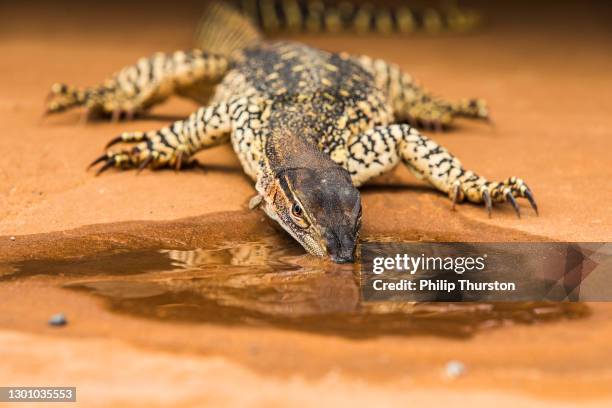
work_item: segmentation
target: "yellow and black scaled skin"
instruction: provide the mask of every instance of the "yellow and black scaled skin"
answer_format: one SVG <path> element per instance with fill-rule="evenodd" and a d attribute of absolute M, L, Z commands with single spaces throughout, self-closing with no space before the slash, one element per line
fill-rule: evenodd
<path fill-rule="evenodd" d="M 373 33 L 386 34 L 398 33 L 407 34 L 422 32 L 433 34 L 448 32 L 454 33 L 471 31 L 481 23 L 481 16 L 474 11 L 461 9 L 449 1 L 441 8 L 430 7 L 419 9 L 412 8 L 401 2 L 384 2 L 378 1 L 376 5 L 367 1 L 348 1 L 312 0 L 308 1 L 290 0 L 236 0 L 231 3 L 241 12 L 248 16 L 257 27 L 267 33 L 330 33 L 349 32 L 365 34 Z"/>
<path fill-rule="evenodd" d="M 270 42 L 255 37 L 251 43 L 226 54 L 195 50 L 170 54 L 156 54 L 120 71 L 101 86 L 82 90 L 54 84 L 49 111 L 55 112 L 83 104 L 89 112 L 108 114 L 116 118 L 139 113 L 175 94 L 186 96 L 206 104 L 188 117 L 159 130 L 123 133 L 108 144 L 135 143 L 131 149 L 109 150 L 91 164 L 102 163 L 98 173 L 110 168 L 181 168 L 199 150 L 230 142 L 239 158 L 244 170 L 255 182 L 258 198 L 255 202 L 313 255 L 329 256 L 335 262 L 353 261 L 361 220 L 361 202 L 357 188 L 372 178 L 389 171 L 401 162 L 417 176 L 449 196 L 453 204 L 464 200 L 484 204 L 490 213 L 493 203 L 509 202 L 520 215 L 516 198 L 525 197 L 537 211 L 531 191 L 520 178 L 510 177 L 500 182 L 492 182 L 463 167 L 457 158 L 415 128 L 441 129 L 449 125 L 455 116 L 486 120 L 488 112 L 484 102 L 477 99 L 448 102 L 434 97 L 394 64 L 368 57 L 328 52 L 292 42 Z M 212 85 L 215 89 L 208 101 L 204 91 Z"/>

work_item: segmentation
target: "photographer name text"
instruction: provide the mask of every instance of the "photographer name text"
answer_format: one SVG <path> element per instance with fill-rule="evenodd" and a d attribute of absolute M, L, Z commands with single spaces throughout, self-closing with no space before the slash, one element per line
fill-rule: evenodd
<path fill-rule="evenodd" d="M 374 257 L 372 265 L 372 274 L 381 276 L 381 279 L 371 280 L 372 288 L 377 291 L 421 291 L 452 292 L 457 290 L 464 291 L 517 291 L 516 283 L 495 281 L 487 282 L 475 281 L 468 279 L 459 279 L 455 280 L 426 278 L 414 279 L 398 279 L 398 274 L 405 273 L 411 275 L 430 273 L 442 274 L 452 272 L 458 275 L 462 275 L 467 272 L 481 273 L 486 269 L 487 253 L 480 256 L 444 256 L 446 257 L 419 255 L 398 254 L 390 257 Z M 393 273 L 393 277 L 382 279 L 381 275 L 387 272 Z"/>

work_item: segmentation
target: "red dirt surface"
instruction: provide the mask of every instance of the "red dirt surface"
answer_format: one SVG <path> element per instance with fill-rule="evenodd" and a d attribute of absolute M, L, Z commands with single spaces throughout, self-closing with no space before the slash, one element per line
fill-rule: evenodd
<path fill-rule="evenodd" d="M 607 304 L 592 304 L 592 317 L 576 321 L 561 321 L 541 326 L 515 326 L 486 332 L 468 340 L 422 337 L 357 340 L 264 328 L 171 324 L 112 314 L 92 297 L 56 288 L 52 277 L 0 284 L 0 385 L 77 385 L 80 406 L 115 406 L 128 407 L 233 405 L 276 406 L 308 406 L 323 398 L 331 405 L 449 405 L 459 400 L 470 406 L 588 406 L 610 406 L 612 375 L 612 307 Z M 453 98 L 479 95 L 490 102 L 495 126 L 461 120 L 452 132 L 431 135 L 460 158 L 466 166 L 494 180 L 516 175 L 528 181 L 542 210 L 538 218 L 522 201 L 523 219 L 517 220 L 509 206 L 497 206 L 490 220 L 482 207 L 464 204 L 452 213 L 447 198 L 424 187 L 402 168 L 364 191 L 364 235 L 415 239 L 612 241 L 612 161 L 612 118 L 610 112 L 612 89 L 609 16 L 607 4 L 555 3 L 554 8 L 513 1 L 497 8 L 484 2 L 479 6 L 490 19 L 482 31 L 471 35 L 397 37 L 311 36 L 298 39 L 325 49 L 367 54 L 396 62 L 438 94 Z M 77 255 L 150 240 L 191 246 L 220 232 L 203 233 L 223 221 L 243 234 L 271 227 L 244 208 L 254 190 L 228 146 L 197 155 L 208 171 L 127 173 L 111 171 L 98 178 L 84 169 L 110 139 L 122 131 L 154 129 L 195 109 L 193 103 L 176 99 L 153 110 L 156 117 L 118 124 L 99 122 L 82 125 L 77 111 L 42 119 L 43 101 L 51 84 L 59 80 L 83 86 L 97 83 L 116 70 L 154 52 L 189 47 L 201 4 L 150 3 L 143 5 L 116 3 L 57 3 L 2 6 L 0 13 L 0 230 L 0 260 Z M 439 370 L 452 358 L 465 362 L 469 374 L 454 383 L 441 379 Z M 71 324 L 59 330 L 46 327 L 47 316 L 60 309 L 70 317 Z"/>

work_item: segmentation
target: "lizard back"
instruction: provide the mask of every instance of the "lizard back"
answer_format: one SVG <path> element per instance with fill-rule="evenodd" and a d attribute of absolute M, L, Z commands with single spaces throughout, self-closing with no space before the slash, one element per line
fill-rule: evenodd
<path fill-rule="evenodd" d="M 290 128 L 294 136 L 299 136 L 316 145 L 340 165 L 345 160 L 346 146 L 352 136 L 357 135 L 375 126 L 391 123 L 394 119 L 387 95 L 377 87 L 372 74 L 365 69 L 353 58 L 345 54 L 330 53 L 300 44 L 285 42 L 261 43 L 235 53 L 233 68 L 219 86 L 215 100 L 224 100 L 243 96 L 261 101 L 263 114 L 257 119 L 262 122 L 254 128 L 259 132 L 235 132 L 233 136 L 234 147 L 248 173 L 252 175 L 263 152 L 263 148 L 270 131 L 278 126 Z"/>

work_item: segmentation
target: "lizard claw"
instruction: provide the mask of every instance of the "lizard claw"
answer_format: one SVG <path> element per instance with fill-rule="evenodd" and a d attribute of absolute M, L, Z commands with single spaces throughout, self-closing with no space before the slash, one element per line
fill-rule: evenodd
<path fill-rule="evenodd" d="M 84 125 L 88 123 L 92 117 L 93 111 L 93 109 L 89 106 L 85 108 L 81 115 L 80 119 L 80 123 Z"/>
<path fill-rule="evenodd" d="M 122 111 L 120 109 L 116 109 L 112 111 L 111 116 L 111 122 L 116 123 L 120 121 L 122 115 Z"/>
<path fill-rule="evenodd" d="M 454 212 L 456 205 L 456 203 L 459 201 L 461 193 L 461 186 L 460 182 L 455 182 L 452 187 L 451 192 L 451 197 L 452 201 L 451 208 Z"/>
<path fill-rule="evenodd" d="M 517 216 L 517 218 L 521 219 L 520 209 L 511 191 L 509 190 L 508 190 L 505 195 L 506 199 L 510 202 L 514 209 Z"/>
<path fill-rule="evenodd" d="M 492 215 L 492 209 L 493 203 L 501 203 L 508 202 L 512 206 L 517 218 L 521 219 L 521 213 L 517 198 L 526 198 L 534 210 L 538 215 L 538 208 L 532 193 L 525 182 L 521 179 L 516 177 L 511 177 L 501 182 L 489 182 L 481 177 L 478 183 L 475 183 L 473 179 L 466 182 L 459 180 L 454 181 L 449 190 L 449 197 L 452 201 L 453 209 L 457 201 L 461 201 L 465 196 L 470 202 L 484 204 L 490 219 Z"/>
<path fill-rule="evenodd" d="M 105 148 L 107 149 L 114 145 L 123 141 L 123 136 L 120 135 L 112 139 L 106 144 Z"/>
<path fill-rule="evenodd" d="M 124 112 L 125 114 L 125 120 L 128 121 L 132 121 L 134 118 L 136 114 L 136 111 L 133 109 L 129 109 Z"/>
<path fill-rule="evenodd" d="M 114 145 L 121 143 L 138 143 L 129 150 L 123 150 L 114 152 L 109 150 L 103 155 L 94 160 L 89 166 L 88 169 L 100 163 L 104 163 L 101 168 L 97 171 L 96 175 L 100 174 L 112 166 L 122 169 L 136 169 L 136 175 L 149 166 L 156 169 L 170 166 L 178 171 L 184 168 L 191 167 L 190 157 L 190 153 L 186 146 L 181 145 L 173 149 L 165 149 L 170 146 L 164 143 L 162 135 L 156 135 L 152 138 L 153 133 L 147 132 L 125 132 L 110 140 L 106 145 L 107 149 Z"/>
<path fill-rule="evenodd" d="M 524 192 L 525 197 L 527 198 L 531 206 L 534 210 L 537 216 L 538 215 L 539 217 L 539 213 L 537 204 L 529 188 L 526 188 L 526 190 Z"/>
<path fill-rule="evenodd" d="M 433 124 L 433 131 L 441 133 L 444 130 L 443 125 L 442 123 L 438 121 L 434 121 Z"/>
<path fill-rule="evenodd" d="M 134 166 L 138 162 L 138 158 L 133 154 L 127 151 L 116 152 L 108 151 L 107 153 L 101 156 L 95 160 L 89 165 L 88 170 L 94 166 L 99 163 L 104 162 L 104 163 L 96 173 L 95 175 L 97 176 L 114 166 L 116 167 L 127 168 Z"/>
<path fill-rule="evenodd" d="M 108 155 L 107 154 L 103 154 L 103 155 L 99 157 L 92 162 L 88 165 L 87 170 L 91 169 L 95 165 L 108 159 Z"/>
<path fill-rule="evenodd" d="M 114 157 L 112 157 L 96 172 L 95 176 L 99 176 L 102 173 L 107 170 L 115 164 L 115 162 Z"/>
<path fill-rule="evenodd" d="M 135 143 L 143 141 L 148 139 L 147 133 L 142 132 L 126 132 L 110 140 L 106 145 L 107 149 L 112 146 L 119 143 Z"/>
<path fill-rule="evenodd" d="M 490 194 L 488 190 L 489 189 L 484 189 L 482 194 L 483 196 L 483 200 L 488 213 L 488 217 L 491 218 L 492 216 L 492 202 Z"/>
<path fill-rule="evenodd" d="M 150 155 L 139 165 L 136 171 L 136 174 L 140 174 L 153 160 L 155 158 L 151 155 Z"/>

